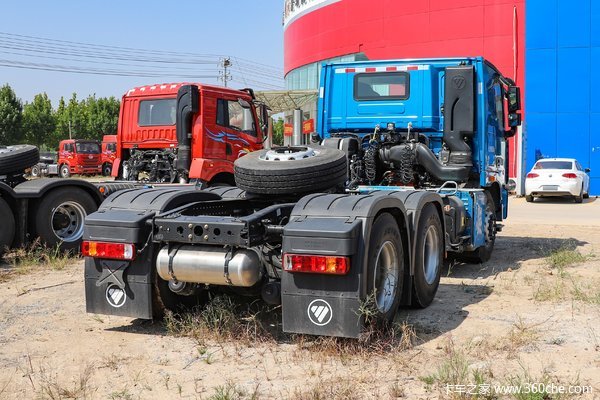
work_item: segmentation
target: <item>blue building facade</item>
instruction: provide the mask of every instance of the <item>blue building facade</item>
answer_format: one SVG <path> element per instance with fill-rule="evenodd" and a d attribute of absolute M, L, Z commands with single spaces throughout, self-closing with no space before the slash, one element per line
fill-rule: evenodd
<path fill-rule="evenodd" d="M 584 168 L 590 168 L 590 195 L 600 195 L 600 0 L 526 0 L 525 45 L 525 130 L 526 170 L 530 169 L 536 160 L 542 157 L 572 157 L 578 159 Z"/>

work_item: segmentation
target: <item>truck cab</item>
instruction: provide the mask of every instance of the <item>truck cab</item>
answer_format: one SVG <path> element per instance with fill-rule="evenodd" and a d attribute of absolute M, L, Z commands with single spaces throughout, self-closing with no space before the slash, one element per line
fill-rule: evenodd
<path fill-rule="evenodd" d="M 262 148 L 267 118 L 266 107 L 256 103 L 252 89 L 237 90 L 203 84 L 173 83 L 137 87 L 130 90 L 123 96 L 118 127 L 116 157 L 113 163 L 112 176 L 127 180 L 145 180 L 155 182 L 183 182 L 193 181 L 204 184 L 215 183 L 233 184 L 233 161 L 249 152 Z"/>
<path fill-rule="evenodd" d="M 102 165 L 101 147 L 99 142 L 94 140 L 70 139 L 59 142 L 58 156 L 59 176 L 66 178 L 73 174 L 100 174 Z"/>
<path fill-rule="evenodd" d="M 503 76 L 492 64 L 480 57 L 463 58 L 375 61 L 323 65 L 321 78 L 318 131 L 325 144 L 336 145 L 341 141 L 358 143 L 359 149 L 378 154 L 374 162 L 354 162 L 350 168 L 351 180 L 355 186 L 364 185 L 366 190 L 373 186 L 406 186 L 424 189 L 450 185 L 456 188 L 483 188 L 492 196 L 498 221 L 506 216 L 508 152 L 505 139 L 514 135 L 520 122 L 519 88 L 509 79 Z"/>
<path fill-rule="evenodd" d="M 109 176 L 112 171 L 112 166 L 116 157 L 117 139 L 117 135 L 104 135 L 101 145 L 102 147 L 102 174 L 105 176 Z"/>

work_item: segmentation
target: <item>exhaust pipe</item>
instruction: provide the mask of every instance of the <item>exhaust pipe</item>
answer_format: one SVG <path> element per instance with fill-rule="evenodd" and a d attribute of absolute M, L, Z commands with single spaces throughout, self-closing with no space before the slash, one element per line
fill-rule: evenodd
<path fill-rule="evenodd" d="M 244 287 L 250 287 L 256 284 L 262 277 L 262 270 L 258 254 L 252 250 L 240 249 L 233 251 L 207 246 L 197 246 L 186 245 L 178 247 L 165 246 L 159 251 L 156 261 L 157 272 L 162 279 L 169 281 L 185 282 Z"/>
<path fill-rule="evenodd" d="M 443 165 L 440 161 L 429 148 L 428 146 L 422 143 L 413 143 L 409 145 L 399 145 L 388 148 L 382 148 L 379 153 L 381 159 L 385 162 L 392 162 L 396 167 L 404 165 L 408 162 L 424 167 L 426 171 L 439 181 L 450 181 L 463 182 L 467 181 L 470 173 L 471 165 Z"/>
<path fill-rule="evenodd" d="M 435 178 L 440 181 L 448 181 L 465 182 L 468 180 L 471 168 L 471 165 L 443 165 L 428 147 L 422 143 L 416 143 L 415 156 L 417 164 L 421 165 Z"/>
<path fill-rule="evenodd" d="M 185 85 L 180 87 L 177 94 L 176 123 L 176 134 L 178 142 L 178 147 L 177 158 L 175 164 L 181 183 L 186 183 L 189 176 L 189 170 L 191 166 L 191 144 L 193 117 L 199 110 L 199 91 L 197 85 Z"/>

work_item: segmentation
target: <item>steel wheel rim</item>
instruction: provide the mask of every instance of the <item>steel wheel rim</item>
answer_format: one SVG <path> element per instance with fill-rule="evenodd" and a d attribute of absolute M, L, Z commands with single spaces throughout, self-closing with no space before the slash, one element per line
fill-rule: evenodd
<path fill-rule="evenodd" d="M 387 312 L 392 308 L 397 290 L 397 283 L 399 263 L 396 249 L 394 245 L 391 241 L 385 241 L 378 252 L 375 263 L 374 279 L 375 299 L 378 310 L 383 313 Z"/>
<path fill-rule="evenodd" d="M 60 203 L 53 211 L 51 217 L 52 230 L 57 237 L 64 242 L 73 242 L 78 240 L 83 236 L 84 221 L 87 214 L 83 207 L 79 204 L 71 201 Z M 57 226 L 55 219 L 59 213 L 64 217 L 68 218 L 68 225 L 64 227 Z"/>
<path fill-rule="evenodd" d="M 439 238 L 436 227 L 431 224 L 426 231 L 423 249 L 423 269 L 425 280 L 430 285 L 434 283 L 438 272 L 440 259 L 439 248 Z"/>

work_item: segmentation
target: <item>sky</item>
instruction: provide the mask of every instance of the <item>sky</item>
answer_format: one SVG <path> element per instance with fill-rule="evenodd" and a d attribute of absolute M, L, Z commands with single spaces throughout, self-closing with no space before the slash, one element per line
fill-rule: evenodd
<path fill-rule="evenodd" d="M 55 109 L 61 96 L 68 100 L 75 91 L 80 99 L 94 94 L 98 97 L 114 96 L 120 98 L 129 88 L 156 83 L 189 81 L 218 84 L 219 60 L 224 55 L 232 58 L 230 87 L 252 87 L 256 89 L 275 89 L 283 87 L 283 35 L 282 20 L 283 0 L 182 0 L 178 1 L 140 0 L 56 0 L 3 1 L 0 28 L 0 85 L 9 84 L 23 102 L 30 102 L 37 93 L 47 92 Z M 80 73 L 48 71 L 48 69 L 77 71 Z"/>

